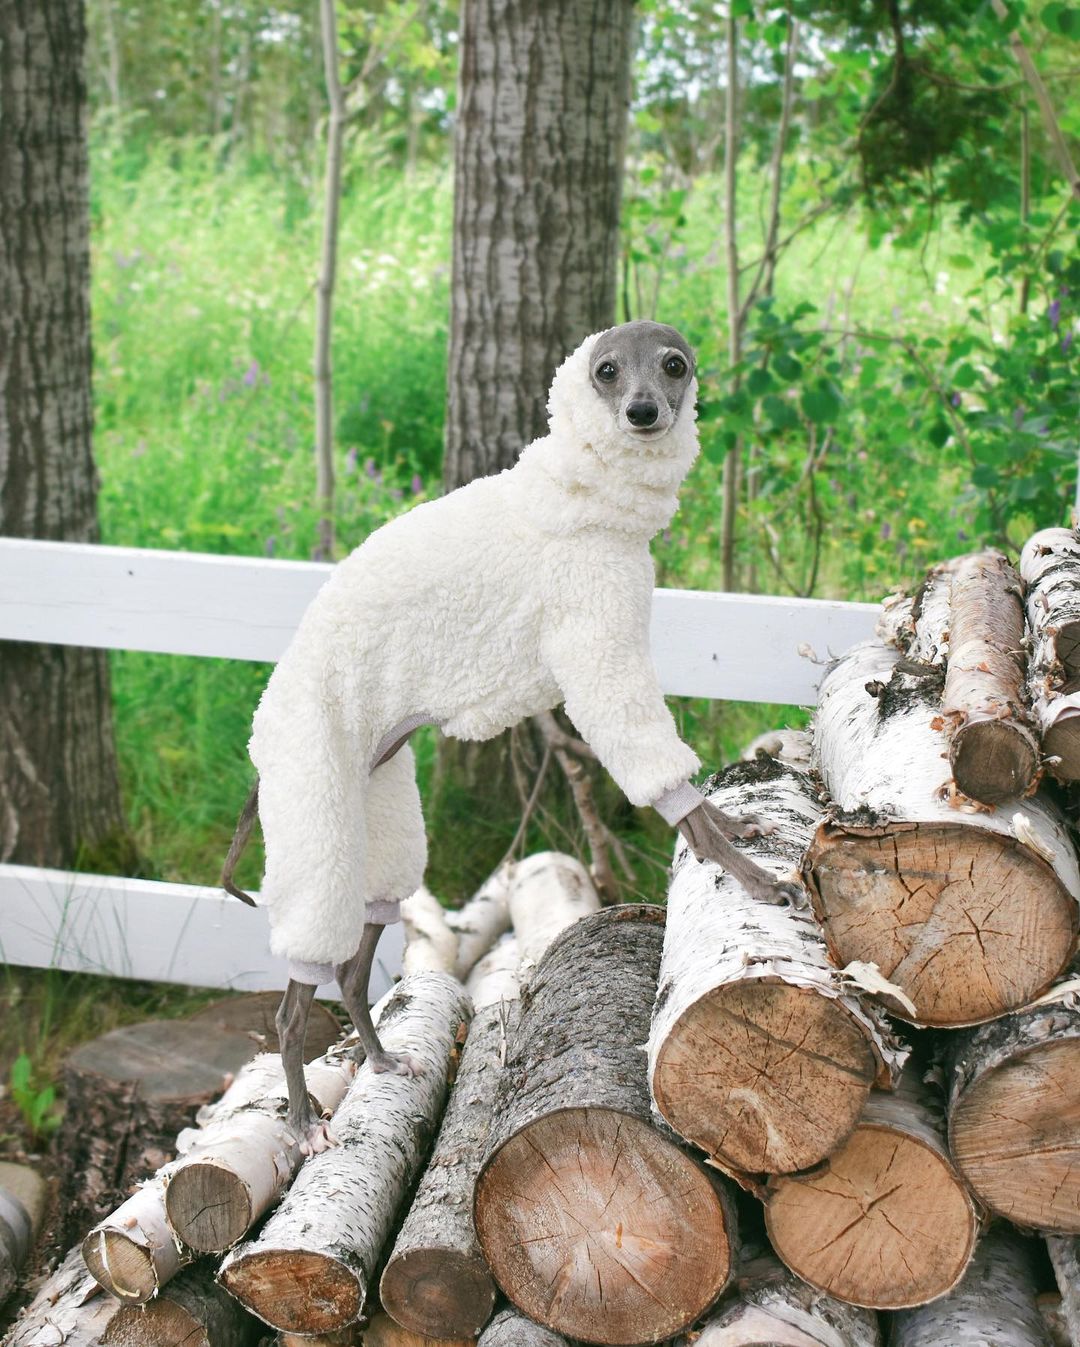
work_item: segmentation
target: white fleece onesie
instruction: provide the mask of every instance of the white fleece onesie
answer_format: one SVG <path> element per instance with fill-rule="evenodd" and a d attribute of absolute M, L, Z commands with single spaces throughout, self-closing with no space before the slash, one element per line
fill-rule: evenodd
<path fill-rule="evenodd" d="M 568 716 L 633 804 L 656 804 L 674 824 L 703 798 L 688 783 L 699 759 L 680 739 L 662 696 L 648 646 L 654 575 L 648 540 L 669 522 L 677 507 L 677 490 L 698 451 L 693 385 L 671 430 L 648 441 L 620 431 L 589 380 L 593 335 L 557 371 L 549 398 L 550 434 L 526 446 L 513 468 L 472 482 L 387 523 L 337 566 L 306 612 L 256 711 L 249 751 L 260 778 L 259 809 L 267 854 L 261 902 L 269 908 L 272 950 L 299 965 L 341 963 L 356 953 L 365 920 L 395 920 L 398 903 L 420 886 L 426 862 L 426 843 L 412 755 L 407 746 L 379 767 L 372 766 L 405 726 L 434 721 L 451 737 L 482 740 L 565 700 Z M 326 980 L 324 968 L 303 980 Z"/>

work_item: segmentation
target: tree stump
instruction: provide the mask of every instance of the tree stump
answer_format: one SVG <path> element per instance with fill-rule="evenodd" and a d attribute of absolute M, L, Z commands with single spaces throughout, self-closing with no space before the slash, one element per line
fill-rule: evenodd
<path fill-rule="evenodd" d="M 644 1053 L 662 946 L 664 913 L 655 907 L 613 907 L 576 922 L 553 942 L 522 994 L 522 1013 L 509 1047 L 486 1158 L 475 1191 L 475 1221 L 481 1245 L 500 1287 L 530 1318 L 567 1336 L 590 1342 L 637 1344 L 665 1339 L 692 1323 L 720 1294 L 730 1274 L 732 1227 L 719 1182 L 651 1123 Z"/>
<path fill-rule="evenodd" d="M 64 1231 L 79 1239 L 125 1197 L 139 1181 L 151 1175 L 174 1155 L 176 1134 L 193 1123 L 197 1110 L 223 1091 L 229 1080 L 258 1049 L 246 1032 L 184 1021 L 150 1021 L 112 1031 L 77 1048 L 67 1059 L 64 1076 L 66 1111 L 57 1149 L 68 1158 L 61 1194 Z"/>
<path fill-rule="evenodd" d="M 59 1267 L 40 1289 L 32 1302 L 21 1314 L 3 1341 L 3 1347 L 71 1347 L 98 1347 L 101 1335 L 120 1307 L 119 1302 L 106 1294 L 87 1272 L 78 1246 L 71 1249 Z"/>
<path fill-rule="evenodd" d="M 1003 1227 L 995 1227 L 981 1240 L 962 1282 L 948 1295 L 922 1307 L 903 1310 L 891 1316 L 889 1347 L 994 1347 L 1052 1347 L 1036 1302 L 1036 1283 L 1032 1260 L 1034 1243 Z"/>
<path fill-rule="evenodd" d="M 856 646 L 831 667 L 822 684 L 814 744 L 815 762 L 833 804 L 811 843 L 807 858 L 811 896 L 832 957 L 842 967 L 853 961 L 872 963 L 915 1005 L 915 1014 L 892 998 L 885 1003 L 892 1012 L 922 1025 L 957 1026 L 979 1023 L 1020 1007 L 1044 992 L 1072 958 L 1077 933 L 1080 880 L 1075 847 L 1061 814 L 1047 799 L 1014 800 L 1007 809 L 989 810 L 949 795 L 944 734 L 932 725 L 940 710 L 932 679 L 916 671 L 894 651 L 872 642 Z"/>
<path fill-rule="evenodd" d="M 125 1305 L 113 1316 L 100 1339 L 102 1347 L 256 1347 L 262 1336 L 262 1326 L 222 1289 L 214 1284 L 212 1271 L 203 1264 L 188 1269 L 169 1283 L 153 1301 L 141 1306 Z"/>
<path fill-rule="evenodd" d="M 703 1326 L 694 1347 L 815 1347 L 880 1347 L 881 1336 L 875 1312 L 835 1300 L 794 1277 L 772 1255 L 763 1255 L 740 1265 L 735 1287 L 737 1298 L 724 1304 Z"/>
<path fill-rule="evenodd" d="M 570 1347 L 564 1337 L 531 1321 L 514 1309 L 507 1309 L 496 1315 L 478 1340 L 477 1347 Z"/>
<path fill-rule="evenodd" d="M 736 1171 L 774 1173 L 804 1169 L 821 1161 L 852 1131 L 876 1078 L 888 1085 L 904 1058 L 877 1007 L 866 1009 L 844 987 L 808 905 L 803 910 L 756 901 L 716 864 L 699 862 L 680 841 L 669 891 L 664 949 L 649 1044 L 650 1087 L 658 1110 L 679 1134 L 711 1155 L 722 1167 Z M 807 776 L 766 757 L 733 766 L 707 783 L 706 794 L 714 805 L 734 815 L 753 814 L 772 824 L 772 832 L 742 845 L 764 869 L 780 878 L 797 879 L 803 855 L 822 813 L 816 792 Z"/>
<path fill-rule="evenodd" d="M 495 1300 L 495 1285 L 477 1240 L 472 1213 L 473 1192 L 480 1165 L 486 1153 L 497 1086 L 505 1058 L 508 1033 L 517 1007 L 502 1000 L 506 975 L 495 965 L 488 979 L 471 980 L 474 1014 L 447 1109 L 426 1170 L 380 1280 L 380 1299 L 384 1309 L 402 1326 L 421 1336 L 474 1338 L 490 1319 Z"/>
<path fill-rule="evenodd" d="M 873 1093 L 854 1132 L 820 1169 L 808 1174 L 776 1177 L 770 1181 L 765 1220 L 773 1247 L 789 1268 L 805 1281 L 840 1300 L 870 1308 L 890 1309 L 921 1304 L 945 1293 L 959 1282 L 971 1257 L 979 1230 L 979 1213 L 947 1152 L 940 1107 L 929 1088 L 918 1080 L 919 1072 L 909 1065 L 895 1094 Z"/>
<path fill-rule="evenodd" d="M 334 1133 L 339 1145 L 309 1159 L 281 1204 L 262 1227 L 257 1238 L 232 1250 L 219 1271 L 222 1284 L 263 1321 L 284 1332 L 314 1335 L 345 1329 L 359 1318 L 373 1273 L 401 1205 L 418 1172 L 441 1115 L 452 1051 L 462 1022 L 470 1011 L 463 987 L 451 975 L 432 971 L 407 975 L 388 998 L 378 1020 L 380 1038 L 388 1052 L 407 1053 L 424 1069 L 417 1075 L 375 1074 L 365 1062 L 334 1117 Z"/>
<path fill-rule="evenodd" d="M 1027 689 L 1051 772 L 1064 782 L 1080 779 L 1080 535 L 1072 529 L 1054 528 L 1036 533 L 1026 544 L 1021 555 L 1020 572 L 1026 588 L 1026 606 L 1031 635 L 1031 650 L 1028 668 Z"/>
<path fill-rule="evenodd" d="M 954 1160 L 977 1195 L 991 1210 L 1024 1227 L 1060 1233 L 1080 1233 L 1080 1009 L 1074 992 L 1071 1004 L 1056 1002 L 1002 1018 L 949 1041 L 949 1141 Z"/>
<path fill-rule="evenodd" d="M 276 1053 L 280 1050 L 275 1019 L 282 997 L 280 992 L 269 991 L 225 997 L 202 1008 L 186 1018 L 188 1023 L 210 1025 L 216 1032 L 236 1030 L 248 1034 L 259 1052 Z M 313 1001 L 307 1023 L 303 1054 L 306 1063 L 321 1056 L 341 1038 L 341 1024 L 331 1010 L 320 1001 Z"/>
<path fill-rule="evenodd" d="M 0 1307 L 15 1289 L 20 1271 L 27 1258 L 41 1224 L 46 1194 L 45 1182 L 30 1166 L 0 1161 Z"/>

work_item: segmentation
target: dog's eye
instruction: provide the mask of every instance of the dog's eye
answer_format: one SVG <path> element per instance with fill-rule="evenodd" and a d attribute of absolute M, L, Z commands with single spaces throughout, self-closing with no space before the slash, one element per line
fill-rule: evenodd
<path fill-rule="evenodd" d="M 673 378 L 681 378 L 687 371 L 687 364 L 679 355 L 671 355 L 664 361 L 663 368 L 668 375 Z"/>
<path fill-rule="evenodd" d="M 596 371 L 596 377 L 603 382 L 611 382 L 615 380 L 617 376 L 617 370 L 614 364 L 608 360 L 599 365 Z"/>

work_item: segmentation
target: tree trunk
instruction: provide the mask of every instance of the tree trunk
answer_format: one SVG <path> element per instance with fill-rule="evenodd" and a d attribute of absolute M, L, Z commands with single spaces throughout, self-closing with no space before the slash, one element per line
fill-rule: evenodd
<path fill-rule="evenodd" d="M 495 1316 L 478 1340 L 477 1347 L 569 1347 L 565 1338 L 551 1330 L 534 1323 L 514 1309 L 507 1309 Z"/>
<path fill-rule="evenodd" d="M 500 1001 L 515 1001 L 519 995 L 519 968 L 521 962 L 517 938 L 508 932 L 478 962 L 470 973 L 465 984 L 466 990 L 472 1000 L 475 1014 L 485 1005 Z"/>
<path fill-rule="evenodd" d="M 71 1249 L 59 1267 L 41 1288 L 28 1308 L 24 1310 L 3 1341 L 3 1347 L 81 1347 L 98 1347 L 102 1333 L 120 1308 L 119 1301 L 105 1294 L 85 1269 L 79 1246 Z"/>
<path fill-rule="evenodd" d="M 767 1342 L 770 1347 L 880 1347 L 881 1337 L 876 1314 L 871 1311 L 843 1303 L 825 1295 L 791 1275 L 773 1256 L 766 1255 L 740 1265 L 737 1280 L 738 1298 L 728 1303 L 705 1323 L 694 1347 L 759 1347 Z"/>
<path fill-rule="evenodd" d="M 324 74 L 328 99 L 322 249 L 317 283 L 314 357 L 316 446 L 316 503 L 319 514 L 318 529 L 320 555 L 326 560 L 333 560 L 334 536 L 333 396 L 331 355 L 333 324 L 333 298 L 336 278 L 345 106 L 340 80 L 336 11 L 334 0 L 320 0 L 320 13 Z"/>
<path fill-rule="evenodd" d="M 1067 1233 L 1080 1232 L 1080 1013 L 1074 993 L 1071 1005 L 1062 1001 L 1008 1016 L 947 1041 L 950 1145 L 954 1159 L 979 1198 L 994 1212 L 1023 1227 Z"/>
<path fill-rule="evenodd" d="M 424 1070 L 416 1076 L 374 1073 L 365 1063 L 335 1115 L 334 1133 L 340 1145 L 310 1158 L 276 1212 L 270 1216 L 256 1239 L 235 1249 L 221 1266 L 221 1283 L 263 1321 L 285 1332 L 313 1335 L 343 1329 L 359 1319 L 373 1274 L 402 1202 L 418 1172 L 441 1116 L 452 1050 L 461 1023 L 470 1013 L 462 985 L 445 973 L 410 974 L 395 988 L 379 1018 L 379 1035 L 387 1052 L 407 1052 Z"/>
<path fill-rule="evenodd" d="M 727 273 L 728 364 L 733 369 L 741 361 L 743 316 L 740 295 L 740 276 L 737 223 L 737 170 L 740 142 L 740 128 L 738 74 L 738 47 L 739 25 L 733 8 L 729 8 L 725 23 L 727 74 L 725 97 L 725 242 Z M 742 435 L 735 434 L 726 451 L 723 466 L 723 495 L 721 536 L 723 589 L 730 591 L 736 588 L 735 535 L 742 463 Z M 734 372 L 731 377 L 731 393 L 738 393 L 741 377 Z"/>
<path fill-rule="evenodd" d="M 980 1242 L 962 1283 L 949 1295 L 923 1307 L 901 1311 L 891 1318 L 889 1347 L 1023 1347 L 1050 1347 L 1050 1341 L 1036 1304 L 1036 1283 L 1032 1260 L 1034 1243 L 1001 1226 L 993 1228 Z"/>
<path fill-rule="evenodd" d="M 1046 990 L 1072 957 L 1077 932 L 1080 879 L 1074 845 L 1060 814 L 1047 799 L 1018 800 L 994 812 L 949 796 L 946 739 L 931 723 L 940 710 L 936 678 L 873 641 L 855 647 L 831 667 L 821 686 L 813 757 L 832 802 L 831 811 L 816 833 L 807 856 L 812 898 L 834 961 L 842 967 L 854 960 L 874 964 L 914 1005 L 916 1013 L 890 998 L 886 1008 L 920 1024 L 951 1026 L 979 1023 L 1021 1006 Z"/>
<path fill-rule="evenodd" d="M 44 1212 L 46 1193 L 44 1181 L 36 1171 L 25 1165 L 0 1161 L 0 1308 L 16 1287 L 19 1273 L 36 1239 Z"/>
<path fill-rule="evenodd" d="M 181 1157 L 169 1167 L 166 1179 L 165 1204 L 170 1226 L 185 1245 L 199 1252 L 223 1252 L 236 1244 L 283 1193 L 303 1161 L 299 1140 L 287 1124 L 288 1093 L 281 1057 L 270 1053 L 249 1064 L 218 1103 L 200 1114 L 200 1130 L 180 1139 Z M 338 1107 L 356 1070 L 351 1056 L 333 1052 L 305 1067 L 306 1085 L 317 1116 L 330 1117 Z"/>
<path fill-rule="evenodd" d="M 657 1341 L 685 1329 L 718 1297 L 729 1277 L 734 1233 L 719 1183 L 651 1123 L 644 1053 L 663 939 L 663 911 L 652 906 L 611 907 L 577 922 L 551 945 L 522 995 L 521 1017 L 509 1045 L 486 1158 L 476 1187 L 475 1220 L 482 1249 L 501 1288 L 530 1318 L 569 1337 L 612 1344 Z"/>
<path fill-rule="evenodd" d="M 262 1327 L 240 1304 L 214 1283 L 212 1273 L 204 1264 L 190 1269 L 173 1281 L 149 1304 L 138 1306 L 123 1306 L 110 1321 L 100 1340 L 102 1347 L 256 1347 L 262 1336 Z"/>
<path fill-rule="evenodd" d="M 98 539 L 97 484 L 91 449 L 92 428 L 86 98 L 83 62 L 85 31 L 82 0 L 10 0 L 0 12 L 0 535 L 95 543 Z M 0 861 L 124 870 L 137 861 L 120 805 L 107 655 L 102 651 L 3 642 L 0 653 Z"/>
<path fill-rule="evenodd" d="M 1080 535 L 1073 529 L 1042 530 L 1029 539 L 1021 554 L 1020 571 L 1026 592 L 1026 607 L 1032 642 L 1028 671 L 1028 692 L 1051 772 L 1063 781 L 1080 780 Z"/>
<path fill-rule="evenodd" d="M 480 959 L 490 951 L 501 936 L 509 930 L 511 922 L 508 897 L 513 871 L 509 865 L 504 865 L 491 875 L 472 898 L 460 909 L 446 913 L 447 926 L 457 935 L 457 948 L 454 972 L 463 983 Z"/>
<path fill-rule="evenodd" d="M 648 1053 L 651 1090 L 658 1110 L 681 1136 L 707 1152 L 725 1169 L 756 1173 L 790 1172 L 817 1164 L 835 1149 L 855 1125 L 875 1078 L 888 1085 L 904 1058 L 880 1011 L 864 1009 L 831 965 L 819 927 L 809 910 L 757 902 L 715 863 L 699 863 L 680 842 L 668 897 L 666 935 Z M 755 860 L 777 878 L 795 878 L 822 810 L 808 777 L 766 758 L 734 766 L 710 781 L 706 795 L 718 808 L 735 815 L 753 814 L 774 826 L 771 832 L 745 846 Z"/>
<path fill-rule="evenodd" d="M 523 973 L 527 977 L 530 969 L 539 963 L 545 952 L 560 933 L 583 917 L 599 911 L 600 902 L 585 867 L 573 857 L 557 852 L 543 852 L 532 855 L 515 867 L 508 900 Z"/>
<path fill-rule="evenodd" d="M 403 960 L 403 970 L 406 974 L 423 971 L 444 972 L 455 976 L 458 950 L 458 936 L 447 924 L 447 913 L 437 898 L 426 887 L 422 886 L 402 902 L 401 911 L 405 937 Z"/>
<path fill-rule="evenodd" d="M 946 1149 L 941 1106 L 912 1063 L 894 1094 L 873 1093 L 852 1136 L 814 1173 L 771 1179 L 765 1219 L 773 1247 L 790 1269 L 806 1281 L 838 1299 L 871 1308 L 890 1309 L 922 1304 L 956 1286 L 969 1262 L 979 1231 L 978 1211 Z"/>
<path fill-rule="evenodd" d="M 451 1096 L 428 1164 L 380 1281 L 380 1301 L 398 1323 L 417 1334 L 438 1337 L 474 1338 L 489 1320 L 495 1301 L 495 1285 L 477 1241 L 472 1212 L 473 1191 L 480 1165 L 487 1149 L 496 1090 L 505 1056 L 508 1032 L 517 1010 L 501 1000 L 504 984 L 497 967 L 488 979 L 474 983 L 474 1014 Z"/>
<path fill-rule="evenodd" d="M 1049 1254 L 1061 1295 L 1061 1310 L 1067 1331 L 1070 1347 L 1080 1347 L 1080 1239 L 1051 1236 L 1046 1241 Z"/>

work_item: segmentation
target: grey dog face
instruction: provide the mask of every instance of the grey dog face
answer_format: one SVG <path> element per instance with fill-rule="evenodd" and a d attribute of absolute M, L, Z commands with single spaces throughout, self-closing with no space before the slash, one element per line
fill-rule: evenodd
<path fill-rule="evenodd" d="M 620 429 L 642 439 L 656 438 L 671 428 L 689 391 L 695 368 L 694 355 L 684 338 L 673 327 L 649 321 L 635 321 L 608 329 L 597 338 L 590 361 L 590 372 L 593 388 L 609 408 Z"/>

